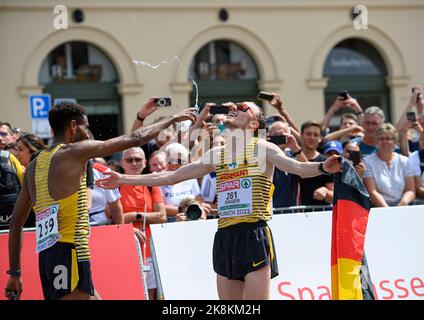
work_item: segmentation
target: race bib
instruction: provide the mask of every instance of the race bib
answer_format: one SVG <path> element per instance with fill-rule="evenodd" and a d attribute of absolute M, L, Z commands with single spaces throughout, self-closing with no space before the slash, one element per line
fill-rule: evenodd
<path fill-rule="evenodd" d="M 220 183 L 218 189 L 218 210 L 220 218 L 225 218 L 239 216 L 244 216 L 252 214 L 252 179 L 249 177 L 233 180 Z"/>
<path fill-rule="evenodd" d="M 53 205 L 40 212 L 36 213 L 36 243 L 37 241 L 36 249 L 36 253 L 38 253 L 53 246 L 61 237 L 58 231 L 58 223 L 57 216 L 59 209 L 59 205 Z"/>

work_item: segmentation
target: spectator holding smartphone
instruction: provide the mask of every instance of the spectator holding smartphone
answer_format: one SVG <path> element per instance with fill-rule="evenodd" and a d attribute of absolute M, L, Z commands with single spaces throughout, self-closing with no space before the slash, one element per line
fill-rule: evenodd
<path fill-rule="evenodd" d="M 360 178 L 363 179 L 363 175 L 365 171 L 366 167 L 364 162 L 362 159 L 362 154 L 361 154 L 359 145 L 357 143 L 350 141 L 348 141 L 343 144 L 343 157 L 344 157 L 350 161 L 354 167 Z"/>
<path fill-rule="evenodd" d="M 351 97 L 347 90 L 339 93 L 334 102 L 327 112 L 322 122 L 323 131 L 327 131 L 331 120 L 337 112 L 344 108 L 348 108 L 351 109 L 351 113 L 357 116 L 356 123 L 357 124 L 362 121 L 363 111 L 357 100 Z M 341 138 L 335 137 L 326 137 L 325 141 L 326 140 L 338 140 Z M 341 134 L 344 135 L 351 132 L 350 131 L 346 131 Z M 345 129 L 341 124 L 339 129 Z"/>
<path fill-rule="evenodd" d="M 282 116 L 289 125 L 291 132 L 291 134 L 295 137 L 299 144 L 301 141 L 299 130 L 296 125 L 294 121 L 288 112 L 284 105 L 280 95 L 272 91 L 271 96 L 272 94 L 272 98 L 271 100 L 267 100 L 271 106 L 272 106 L 277 110 L 279 115 Z"/>
<path fill-rule="evenodd" d="M 408 104 L 405 109 L 405 111 L 400 118 L 396 126 L 399 131 L 400 137 L 400 146 L 402 154 L 408 156 L 419 148 L 419 143 L 418 143 L 420 132 L 420 126 L 418 126 L 417 118 L 423 115 L 424 105 L 424 100 L 422 95 L 420 86 L 414 86 L 411 91 L 412 91 L 411 97 Z M 412 109 L 416 107 L 416 112 Z"/>
<path fill-rule="evenodd" d="M 299 187 L 300 177 L 291 173 L 275 168 L 273 176 L 273 182 L 275 189 L 273 196 L 273 208 L 280 208 L 300 205 L 300 198 Z M 287 123 L 282 121 L 275 121 L 269 128 L 268 134 L 271 142 L 275 143 L 288 157 L 296 159 L 301 162 L 306 162 L 308 161 L 301 148 L 294 137 L 290 133 L 290 129 Z M 285 143 L 280 144 L 272 139 L 274 137 L 279 138 L 284 137 L 283 142 Z"/>
<path fill-rule="evenodd" d="M 338 140 L 343 143 L 349 140 L 353 139 L 357 137 L 364 137 L 364 130 L 359 124 L 358 120 L 358 116 L 352 113 L 343 113 L 340 118 L 340 124 L 339 129 L 326 135 L 324 138 L 324 141 Z"/>

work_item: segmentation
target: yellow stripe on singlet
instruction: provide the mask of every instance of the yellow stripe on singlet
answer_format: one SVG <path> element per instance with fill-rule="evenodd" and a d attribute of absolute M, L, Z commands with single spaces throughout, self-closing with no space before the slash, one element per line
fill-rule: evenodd
<path fill-rule="evenodd" d="M 59 205 L 58 220 L 58 230 L 61 237 L 59 242 L 70 243 L 75 244 L 76 254 L 77 261 L 85 261 L 90 260 L 89 243 L 89 218 L 87 204 L 86 177 L 86 172 L 81 180 L 80 186 L 78 191 L 66 198 L 57 201 L 51 198 L 48 186 L 48 178 L 51 160 L 54 154 L 64 146 L 62 143 L 51 150 L 42 151 L 36 159 L 35 181 L 36 197 L 35 206 L 34 204 L 33 209 L 36 213 L 54 205 Z"/>
<path fill-rule="evenodd" d="M 253 162 L 252 159 L 258 159 L 255 156 L 255 151 L 258 140 L 256 137 L 246 146 L 245 152 L 236 160 L 237 164 L 237 168 L 230 169 L 229 164 L 224 160 L 232 157 L 228 157 L 226 148 L 223 149 L 221 153 L 221 160 L 216 170 L 217 178 L 217 194 L 219 191 L 219 185 L 225 181 L 224 175 L 227 174 L 229 175 L 234 174 L 236 175 L 244 170 L 248 170 L 248 175 L 243 177 L 250 177 L 252 180 L 252 214 L 245 216 L 241 216 L 222 218 L 218 219 L 218 228 L 223 228 L 240 223 L 253 223 L 261 220 L 268 221 L 272 219 L 271 206 L 271 201 L 274 190 L 274 186 L 271 180 L 266 177 L 261 170 L 257 162 Z"/>

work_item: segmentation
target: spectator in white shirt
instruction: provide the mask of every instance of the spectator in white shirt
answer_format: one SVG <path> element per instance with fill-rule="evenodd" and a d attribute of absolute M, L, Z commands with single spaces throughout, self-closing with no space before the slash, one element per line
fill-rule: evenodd
<path fill-rule="evenodd" d="M 161 188 L 166 207 L 167 217 L 175 217 L 178 213 L 178 207 L 181 200 L 188 197 L 195 199 L 201 204 L 202 209 L 207 215 L 210 211 L 210 205 L 204 202 L 202 197 L 197 179 L 191 179 L 173 185 L 163 186 Z M 187 148 L 181 144 L 177 143 L 172 143 L 165 147 L 167 171 L 175 171 L 180 167 L 189 162 L 189 154 Z"/>
<path fill-rule="evenodd" d="M 370 194 L 373 205 L 377 207 L 400 206 L 409 205 L 415 198 L 415 190 L 414 173 L 408 158 L 393 151 L 398 140 L 398 131 L 393 125 L 386 123 L 379 128 L 376 133 L 376 138 L 378 151 L 364 158 L 366 169 L 364 175 L 364 183 L 367 189 Z"/>

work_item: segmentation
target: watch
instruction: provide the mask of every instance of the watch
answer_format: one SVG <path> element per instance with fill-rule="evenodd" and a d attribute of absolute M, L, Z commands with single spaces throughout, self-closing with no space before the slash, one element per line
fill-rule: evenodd
<path fill-rule="evenodd" d="M 301 147 L 297 152 L 293 152 L 294 157 L 295 156 L 299 155 L 302 151 Z"/>
<path fill-rule="evenodd" d="M 137 220 L 141 220 L 143 216 L 142 215 L 142 214 L 137 212 L 136 214 L 136 218 Z"/>
<path fill-rule="evenodd" d="M 320 162 L 318 169 L 321 173 L 326 175 L 330 175 L 332 174 L 324 170 L 323 163 L 324 162 Z"/>
<path fill-rule="evenodd" d="M 11 276 L 14 277 L 20 277 L 21 275 L 21 270 L 7 270 L 6 273 Z"/>

